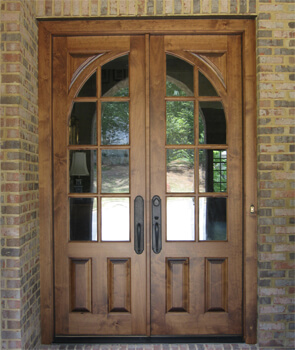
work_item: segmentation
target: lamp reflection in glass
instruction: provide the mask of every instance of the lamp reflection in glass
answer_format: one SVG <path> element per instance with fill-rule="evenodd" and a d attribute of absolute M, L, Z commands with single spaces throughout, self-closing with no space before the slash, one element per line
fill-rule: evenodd
<path fill-rule="evenodd" d="M 90 174 L 89 173 L 86 162 L 86 152 L 74 152 L 73 154 L 71 167 L 70 170 L 70 175 L 73 176 L 77 176 L 76 180 L 75 178 L 74 192 L 78 193 L 82 193 L 83 192 L 83 188 L 81 176 L 87 176 Z"/>

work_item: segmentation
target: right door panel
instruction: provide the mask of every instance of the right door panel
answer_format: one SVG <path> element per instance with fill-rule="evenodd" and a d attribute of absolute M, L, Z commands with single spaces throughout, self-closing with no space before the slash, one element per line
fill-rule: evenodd
<path fill-rule="evenodd" d="M 162 249 L 159 249 L 159 242 L 152 242 L 156 248 L 151 253 L 151 335 L 202 335 L 225 334 L 242 335 L 242 205 L 243 201 L 242 180 L 242 101 L 241 58 L 241 37 L 237 35 L 227 36 L 188 36 L 151 36 L 150 45 L 150 65 L 151 187 L 151 197 L 160 196 L 161 218 L 152 218 L 153 239 L 160 237 Z"/>

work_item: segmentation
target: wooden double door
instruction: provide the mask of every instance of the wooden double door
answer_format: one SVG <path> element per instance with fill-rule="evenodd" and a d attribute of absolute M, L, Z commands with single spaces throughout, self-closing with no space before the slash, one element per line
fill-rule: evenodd
<path fill-rule="evenodd" d="M 241 35 L 147 35 L 53 37 L 53 138 L 55 331 L 56 335 L 129 336 L 242 335 L 242 211 L 243 195 L 242 172 L 242 134 Z"/>

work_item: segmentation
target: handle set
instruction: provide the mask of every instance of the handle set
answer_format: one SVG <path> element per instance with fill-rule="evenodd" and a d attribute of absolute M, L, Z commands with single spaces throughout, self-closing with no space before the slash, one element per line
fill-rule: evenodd
<path fill-rule="evenodd" d="M 144 201 L 142 197 L 141 196 L 137 196 L 134 201 L 134 249 L 137 254 L 141 254 L 144 250 Z"/>
<path fill-rule="evenodd" d="M 141 254 L 144 250 L 144 201 L 141 196 L 137 196 L 134 201 L 134 249 L 137 254 Z M 161 200 L 159 196 L 155 195 L 152 200 L 152 249 L 155 254 L 159 254 L 162 249 L 162 243 L 161 220 Z"/>
<path fill-rule="evenodd" d="M 161 221 L 161 200 L 159 196 L 155 195 L 152 200 L 152 246 L 153 252 L 158 255 L 161 251 L 162 247 L 162 242 Z"/>

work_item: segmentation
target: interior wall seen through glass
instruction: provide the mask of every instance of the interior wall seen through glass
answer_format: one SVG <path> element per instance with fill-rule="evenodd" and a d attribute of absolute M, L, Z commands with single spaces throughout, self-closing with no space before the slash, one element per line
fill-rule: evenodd
<path fill-rule="evenodd" d="M 220 150 L 204 149 L 199 151 L 199 192 L 227 192 L 227 150 Z"/>
<path fill-rule="evenodd" d="M 97 241 L 97 198 L 69 198 L 70 224 L 70 241 Z"/>
<path fill-rule="evenodd" d="M 107 97 L 122 96 L 129 96 L 129 55 L 124 55 L 113 60 L 109 62 L 102 66 L 101 71 L 101 96 Z"/>
<path fill-rule="evenodd" d="M 97 145 L 97 125 L 96 102 L 74 102 L 69 123 L 69 145 Z"/>
<path fill-rule="evenodd" d="M 186 61 L 176 57 L 172 55 L 166 54 L 166 96 L 194 96 L 194 67 Z"/>
<path fill-rule="evenodd" d="M 198 75 L 199 83 L 199 96 L 218 96 L 218 94 L 214 87 L 207 77 L 199 71 L 199 77 Z"/>
<path fill-rule="evenodd" d="M 70 178 L 70 193 L 97 193 L 97 150 L 91 150 L 75 151 L 71 150 L 69 154 L 70 166 L 69 170 Z"/>
<path fill-rule="evenodd" d="M 211 101 L 204 101 L 199 103 L 199 144 L 226 144 L 226 120 L 224 111 L 222 103 L 218 101 L 215 102 Z"/>
<path fill-rule="evenodd" d="M 223 241 L 227 239 L 227 211 L 226 198 L 210 198 L 201 197 L 199 200 L 199 241 Z"/>
<path fill-rule="evenodd" d="M 78 94 L 78 97 L 95 97 L 97 93 L 96 78 L 96 71 L 95 73 L 91 75 L 91 76 L 84 84 L 80 90 Z"/>

